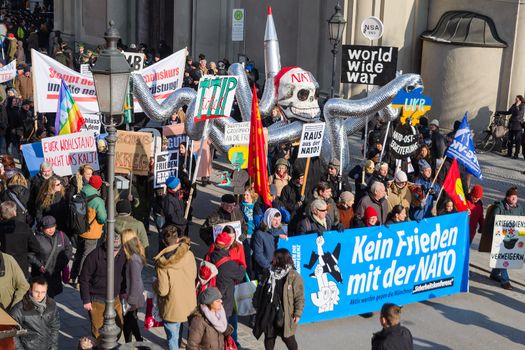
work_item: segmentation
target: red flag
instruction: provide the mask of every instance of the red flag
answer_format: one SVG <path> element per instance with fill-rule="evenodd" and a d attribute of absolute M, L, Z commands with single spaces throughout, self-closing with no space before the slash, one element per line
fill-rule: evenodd
<path fill-rule="evenodd" d="M 467 206 L 466 198 L 464 192 L 460 176 L 457 160 L 454 158 L 451 166 L 447 174 L 443 184 L 443 188 L 450 197 L 456 207 L 457 211 L 466 211 L 468 207 Z"/>
<path fill-rule="evenodd" d="M 267 160 L 265 150 L 265 146 L 266 142 L 261 119 L 255 85 L 253 88 L 252 106 L 250 130 L 249 150 L 248 159 L 248 172 L 254 184 L 254 189 L 261 197 L 266 206 L 271 207 L 271 197 L 269 188 L 268 177 Z"/>

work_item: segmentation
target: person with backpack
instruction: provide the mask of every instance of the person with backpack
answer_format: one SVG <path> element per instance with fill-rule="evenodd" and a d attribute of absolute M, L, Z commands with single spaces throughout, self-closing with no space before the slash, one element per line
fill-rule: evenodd
<path fill-rule="evenodd" d="M 100 190 L 103 181 L 99 175 L 93 175 L 90 179 L 88 184 L 84 185 L 79 195 L 72 198 L 73 205 L 78 198 L 81 207 L 88 208 L 83 212 L 79 212 L 78 207 L 70 204 L 69 217 L 72 218 L 70 225 L 71 232 L 78 235 L 77 251 L 76 251 L 71 273 L 72 284 L 76 287 L 76 280 L 82 268 L 85 259 L 97 246 L 98 241 L 101 237 L 103 232 L 103 227 L 107 219 L 107 214 L 104 201 L 100 196 Z"/>
<path fill-rule="evenodd" d="M 190 249 L 191 242 L 189 237 L 181 237 L 182 233 L 179 227 L 174 225 L 169 225 L 164 228 L 163 235 L 163 240 L 167 247 L 154 257 L 157 279 L 153 282 L 152 287 L 158 297 L 159 312 L 162 319 L 167 338 L 169 350 L 179 349 L 179 332 L 181 323 L 188 321 L 188 317 L 197 305 L 196 300 L 196 294 L 195 281 L 197 277 L 197 270 L 194 256 Z"/>
<path fill-rule="evenodd" d="M 38 241 L 40 249 L 38 253 L 30 253 L 29 258 L 31 265 L 31 275 L 34 277 L 39 276 L 43 276 L 46 280 L 48 284 L 48 295 L 53 298 L 63 292 L 62 279 L 62 274 L 64 269 L 68 264 L 72 257 L 72 247 L 68 237 L 61 231 L 57 230 L 56 219 L 52 216 L 45 216 L 38 224 L 38 228 L 35 235 L 37 241 Z"/>
<path fill-rule="evenodd" d="M 20 172 L 16 172 L 12 177 L 8 179 L 7 184 L 7 188 L 1 193 L 0 198 L 2 202 L 10 200 L 16 203 L 17 207 L 17 213 L 16 220 L 23 222 L 29 223 L 30 221 L 27 208 L 29 200 L 29 192 L 27 180 L 25 178 Z"/>

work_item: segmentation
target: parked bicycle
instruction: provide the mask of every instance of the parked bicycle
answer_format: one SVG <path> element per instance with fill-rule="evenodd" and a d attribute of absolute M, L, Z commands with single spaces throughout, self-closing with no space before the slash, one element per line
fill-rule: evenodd
<path fill-rule="evenodd" d="M 508 140 L 508 132 L 509 130 L 507 126 L 508 122 L 507 116 L 496 112 L 491 118 L 489 125 L 487 129 L 483 131 L 483 137 L 477 142 L 476 146 L 478 153 L 488 152 L 492 152 L 493 150 L 500 151 L 503 149 L 506 149 Z"/>

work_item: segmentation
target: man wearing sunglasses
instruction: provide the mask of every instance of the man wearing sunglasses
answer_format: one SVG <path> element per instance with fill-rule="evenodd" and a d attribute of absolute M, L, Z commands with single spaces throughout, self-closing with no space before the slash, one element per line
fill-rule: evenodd
<path fill-rule="evenodd" d="M 316 199 L 311 202 L 309 212 L 307 216 L 298 223 L 297 229 L 294 235 L 296 236 L 311 233 L 316 233 L 321 234 L 326 231 L 337 230 L 342 231 L 342 225 L 333 226 L 333 220 L 329 214 L 328 216 L 328 206 L 326 202 L 322 199 Z"/>

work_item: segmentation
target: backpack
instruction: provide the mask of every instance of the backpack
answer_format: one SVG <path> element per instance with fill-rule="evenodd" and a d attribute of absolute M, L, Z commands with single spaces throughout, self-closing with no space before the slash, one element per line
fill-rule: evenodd
<path fill-rule="evenodd" d="M 88 222 L 88 203 L 93 199 L 98 196 L 97 194 L 90 196 L 86 196 L 83 192 L 79 192 L 73 196 L 69 202 L 68 214 L 68 226 L 71 231 L 72 235 L 79 235 L 89 231 L 91 224 L 96 220 L 96 216 L 91 222 Z"/>
<path fill-rule="evenodd" d="M 198 297 L 201 292 L 210 287 L 216 287 L 216 279 L 217 275 L 214 275 L 208 282 L 204 284 L 202 284 L 198 276 L 197 281 L 196 292 Z M 217 270 L 220 266 L 226 262 L 231 260 L 231 256 L 225 256 L 218 260 L 215 264 L 211 263 L 210 258 L 210 254 L 207 254 L 204 260 L 208 263 L 214 265 Z M 199 274 L 200 272 L 200 267 L 199 269 Z M 202 263 L 201 266 L 202 268 Z"/>

